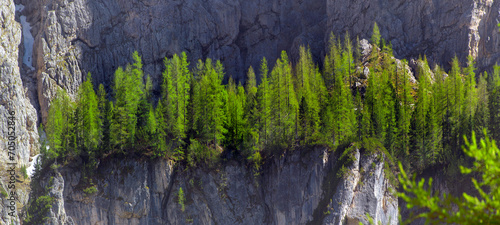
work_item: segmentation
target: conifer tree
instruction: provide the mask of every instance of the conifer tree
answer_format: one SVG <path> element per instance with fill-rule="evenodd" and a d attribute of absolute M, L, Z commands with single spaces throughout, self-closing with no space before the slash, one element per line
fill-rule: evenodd
<path fill-rule="evenodd" d="M 245 100 L 246 99 L 244 114 L 244 117 L 246 124 L 244 136 L 244 141 L 243 150 L 246 150 L 245 154 L 248 156 L 253 155 L 255 151 L 259 150 L 259 118 L 258 91 L 256 78 L 254 70 L 250 65 L 247 75 L 246 84 L 245 86 L 246 92 Z"/>
<path fill-rule="evenodd" d="M 375 46 L 376 44 L 376 47 L 380 47 L 380 44 L 381 36 L 379 28 L 376 22 L 375 21 L 373 28 L 372 34 L 371 41 Z"/>
<path fill-rule="evenodd" d="M 163 101 L 159 101 L 157 106 L 155 110 L 156 128 L 156 130 L 155 137 L 153 143 L 154 151 L 154 156 L 157 157 L 165 157 L 169 152 L 167 148 L 167 131 L 166 133 L 167 127 L 166 120 L 164 116 L 165 114 L 165 109 L 163 105 Z M 180 158 L 175 158 L 173 159 L 177 160 Z"/>
<path fill-rule="evenodd" d="M 473 120 L 477 104 L 476 76 L 474 70 L 475 70 L 474 65 L 474 59 L 470 54 L 468 57 L 468 66 L 464 70 L 465 77 L 464 82 L 464 102 L 462 111 L 464 115 L 463 117 L 465 120 L 463 124 L 462 130 L 465 135 L 470 138 L 471 133 L 473 130 Z M 481 133 L 483 132 L 478 132 Z"/>
<path fill-rule="evenodd" d="M 401 64 L 403 69 L 396 71 L 397 88 L 396 93 L 397 97 L 396 106 L 398 133 L 399 133 L 398 137 L 396 141 L 396 149 L 400 149 L 400 154 L 397 155 L 406 156 L 409 154 L 409 143 L 410 139 L 409 135 L 410 131 L 410 123 L 412 115 L 412 106 L 414 103 L 413 98 L 411 95 L 411 89 L 409 77 L 411 75 L 407 73 L 406 68 L 407 63 L 406 60 L 402 60 Z"/>
<path fill-rule="evenodd" d="M 489 81 L 489 95 L 488 106 L 490 114 L 490 118 L 489 123 L 490 124 L 489 129 L 490 130 L 492 139 L 495 140 L 500 141 L 500 66 L 496 65 L 495 64 L 492 76 L 488 79 Z"/>
<path fill-rule="evenodd" d="M 86 155 L 93 158 L 96 157 L 96 152 L 97 148 L 100 143 L 101 129 L 101 119 L 99 109 L 99 104 L 97 96 L 94 91 L 93 87 L 92 80 L 90 73 L 88 73 L 86 80 L 80 87 L 78 93 L 78 102 L 77 106 L 80 112 L 78 121 L 81 123 L 80 129 L 76 129 L 77 137 L 82 140 L 82 144 L 78 147 L 84 149 Z"/>
<path fill-rule="evenodd" d="M 114 84 L 113 88 L 115 95 L 114 113 L 111 128 L 111 136 L 112 144 L 123 151 L 125 147 L 133 145 L 135 138 L 137 119 L 137 113 L 140 100 L 143 98 L 144 92 L 144 88 L 142 66 L 142 61 L 137 52 L 133 52 L 134 63 L 132 65 L 128 65 L 124 71 L 120 66 L 115 73 Z"/>
<path fill-rule="evenodd" d="M 187 117 L 187 110 L 189 99 L 190 87 L 189 83 L 191 75 L 188 68 L 187 55 L 183 52 L 180 58 L 176 53 L 171 60 L 166 58 L 164 61 L 166 69 L 163 73 L 164 84 L 163 85 L 163 97 L 165 101 L 167 125 L 168 125 L 168 133 L 180 143 L 181 140 L 186 137 L 187 125 L 188 124 Z"/>
<path fill-rule="evenodd" d="M 345 59 L 339 66 L 340 69 L 336 71 L 335 76 L 335 82 L 333 92 L 333 99 L 332 103 L 334 120 L 333 118 L 334 125 L 334 129 L 335 143 L 340 144 L 347 140 L 351 137 L 356 134 L 356 119 L 354 111 L 353 97 L 346 81 L 348 77 L 348 72 L 347 68 L 349 64 Z M 348 52 L 344 52 L 343 55 L 348 54 L 352 54 Z"/>
<path fill-rule="evenodd" d="M 473 131 L 477 134 L 477 139 L 485 138 L 483 131 L 486 131 L 486 133 L 491 133 L 488 131 L 489 125 L 490 113 L 488 108 L 489 96 L 487 85 L 488 74 L 486 72 L 480 76 L 477 91 L 477 105 L 474 116 L 473 123 Z"/>
<path fill-rule="evenodd" d="M 375 21 L 373 28 L 371 40 L 372 45 L 373 43 L 371 54 L 372 62 L 376 65 L 378 64 L 379 56 L 379 52 L 378 48 L 382 46 L 380 45 L 381 37 L 379 29 L 379 28 L 376 22 Z"/>
<path fill-rule="evenodd" d="M 198 135 L 203 141 L 207 142 L 212 141 L 212 143 L 216 145 L 223 139 L 223 135 L 225 132 L 224 124 L 226 119 L 225 108 L 225 104 L 227 101 L 227 94 L 226 90 L 222 84 L 222 80 L 224 76 L 222 64 L 218 60 L 214 68 L 212 60 L 208 58 L 205 63 L 199 62 L 197 66 L 197 74 L 199 80 L 195 86 L 194 94 L 196 93 L 194 97 L 195 113 L 194 117 Z"/>
<path fill-rule="evenodd" d="M 97 155 L 99 156 L 106 152 L 110 150 L 110 126 L 112 118 L 111 102 L 107 100 L 107 95 L 103 84 L 99 85 L 98 93 L 97 93 L 99 113 L 101 122 L 101 135 L 100 139 L 101 139 L 100 149 Z"/>
<path fill-rule="evenodd" d="M 302 138 L 306 141 L 317 139 L 319 134 L 320 119 L 319 115 L 320 109 L 320 101 L 319 99 L 323 88 L 322 83 L 316 82 L 321 79 L 321 78 L 312 60 L 312 56 L 309 49 L 306 49 L 303 45 L 300 48 L 300 58 L 297 66 L 296 73 L 297 78 L 296 82 L 297 92 L 297 98 L 301 100 L 299 106 L 299 114 L 302 108 L 302 113 L 300 126 L 300 131 Z"/>
<path fill-rule="evenodd" d="M 462 77 L 461 73 L 461 69 L 457 57 L 454 57 L 452 61 L 452 66 L 447 81 L 445 82 L 447 87 L 447 98 L 449 99 L 448 104 L 449 116 L 447 117 L 449 134 L 449 144 L 450 142 L 449 150 L 461 154 L 460 148 L 463 137 L 463 133 L 460 128 L 463 123 L 464 119 L 462 111 L 464 102 L 464 86 Z"/>
<path fill-rule="evenodd" d="M 262 59 L 260 71 L 261 75 L 261 82 L 258 88 L 258 95 L 259 113 L 258 117 L 261 134 L 259 135 L 265 144 L 267 144 L 268 140 L 270 124 L 271 103 L 270 86 L 268 76 L 268 70 L 267 61 L 265 57 Z"/>
<path fill-rule="evenodd" d="M 226 127 L 227 132 L 225 136 L 226 142 L 226 146 L 234 149 L 239 148 L 242 143 L 246 124 L 244 116 L 244 110 L 246 101 L 243 88 L 240 84 L 238 88 L 231 77 L 227 88 L 227 93 L 228 97 L 226 107 L 226 111 L 225 113 L 227 117 L 226 122 Z"/>
<path fill-rule="evenodd" d="M 271 112 L 272 132 L 271 132 L 276 144 L 280 145 L 285 144 L 289 144 L 297 134 L 296 126 L 298 121 L 298 103 L 296 97 L 292 80 L 291 70 L 291 66 L 288 60 L 288 57 L 285 51 L 282 51 L 281 58 L 277 60 L 276 64 L 272 71 L 271 76 L 270 94 L 273 107 L 276 109 Z"/>
<path fill-rule="evenodd" d="M 437 150 L 437 146 L 440 141 L 439 130 L 440 127 L 437 125 L 436 110 L 436 105 L 433 96 L 431 84 L 430 70 L 427 61 L 424 57 L 424 60 L 420 60 L 418 69 L 419 79 L 419 83 L 417 97 L 418 98 L 414 113 L 414 131 L 413 140 L 415 152 L 417 168 L 421 169 L 434 162 Z"/>
<path fill-rule="evenodd" d="M 74 124 L 74 104 L 64 90 L 60 89 L 51 103 L 49 110 L 49 115 L 47 121 L 46 129 L 47 137 L 49 143 L 50 149 L 48 152 L 49 154 L 48 158 L 53 158 L 64 157 L 69 152 L 75 150 L 74 145 L 75 141 Z"/>

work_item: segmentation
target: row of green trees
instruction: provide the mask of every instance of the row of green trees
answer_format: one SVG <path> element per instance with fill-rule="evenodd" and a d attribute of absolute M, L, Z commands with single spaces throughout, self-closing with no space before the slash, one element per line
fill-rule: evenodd
<path fill-rule="evenodd" d="M 224 69 L 220 61 L 214 62 L 210 59 L 200 60 L 191 70 L 185 53 L 164 59 L 165 68 L 159 101 L 155 101 L 151 91 L 152 85 L 150 78 L 144 79 L 141 59 L 136 51 L 133 55 L 134 63 L 116 70 L 111 94 L 107 94 L 102 83 L 95 94 L 90 73 L 80 88 L 75 102 L 61 90 L 51 104 L 47 125 L 48 140 L 51 148 L 47 155 L 52 158 L 81 155 L 88 160 L 112 153 L 130 154 L 137 153 L 160 157 L 168 157 L 193 163 L 216 157 L 223 149 L 252 160 L 260 161 L 262 153 L 270 154 L 277 149 L 291 149 L 299 145 L 318 145 L 341 146 L 365 137 L 375 137 L 396 157 L 421 169 L 430 164 L 448 161 L 461 154 L 460 147 L 463 143 L 463 135 L 469 135 L 473 130 L 480 134 L 483 128 L 489 129 L 493 138 L 500 139 L 500 69 L 496 66 L 492 76 L 475 74 L 474 62 L 470 57 L 467 68 L 461 68 L 457 59 L 453 59 L 451 69 L 447 75 L 438 65 L 431 71 L 425 58 L 418 60 L 417 67 L 418 83 L 413 83 L 405 60 L 399 61 L 394 58 L 390 44 L 385 44 L 375 24 L 372 40 L 373 50 L 366 64 L 370 71 L 367 79 L 363 78 L 359 40 L 354 47 L 348 34 L 342 41 L 332 35 L 322 71 L 313 61 L 310 51 L 304 47 L 300 47 L 300 59 L 293 66 L 284 50 L 271 69 L 264 57 L 257 74 L 250 66 L 245 84 L 236 83 L 230 78 L 228 84 L 223 84 Z"/>

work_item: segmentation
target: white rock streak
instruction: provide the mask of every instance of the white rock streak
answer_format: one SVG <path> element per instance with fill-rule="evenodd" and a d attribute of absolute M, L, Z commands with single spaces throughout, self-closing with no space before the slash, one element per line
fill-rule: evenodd
<path fill-rule="evenodd" d="M 34 39 L 31 33 L 31 28 L 30 24 L 26 21 L 26 16 L 22 15 L 20 18 L 22 28 L 24 47 L 23 63 L 33 70 L 34 68 L 32 65 L 32 55 L 33 49 Z M 24 5 L 15 5 L 16 11 L 20 12 L 24 9 Z"/>
<path fill-rule="evenodd" d="M 29 166 L 27 169 L 27 173 L 29 177 L 32 177 L 35 171 L 35 166 L 38 162 L 38 158 L 40 157 L 40 154 L 36 154 L 38 155 L 33 156 Z"/>

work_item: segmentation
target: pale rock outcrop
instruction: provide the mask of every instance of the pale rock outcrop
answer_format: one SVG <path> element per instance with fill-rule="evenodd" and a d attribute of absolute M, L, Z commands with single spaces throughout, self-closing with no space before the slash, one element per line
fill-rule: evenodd
<path fill-rule="evenodd" d="M 398 225 L 398 199 L 393 194 L 394 187 L 390 183 L 384 171 L 384 159 L 378 153 L 373 155 L 367 154 L 360 154 L 359 150 L 356 149 L 353 162 L 344 178 L 338 186 L 325 214 L 328 214 L 323 221 L 323 224 L 358 224 L 360 221 L 363 224 L 369 224 L 366 214 L 369 214 L 372 219 L 377 223 L 394 225 Z"/>

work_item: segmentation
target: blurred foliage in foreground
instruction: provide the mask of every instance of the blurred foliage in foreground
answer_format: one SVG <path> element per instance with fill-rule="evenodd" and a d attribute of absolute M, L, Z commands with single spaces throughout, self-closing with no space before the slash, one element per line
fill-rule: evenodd
<path fill-rule="evenodd" d="M 464 148 L 464 153 L 476 160 L 472 168 L 466 168 L 461 166 L 461 172 L 465 174 L 478 173 L 482 179 L 477 180 L 472 177 L 472 182 L 479 194 L 478 198 L 463 192 L 463 196 L 455 196 L 443 194 L 441 197 L 438 193 L 431 193 L 432 178 L 429 178 L 428 187 L 424 188 L 425 179 L 415 182 L 415 175 L 411 180 L 403 169 L 402 165 L 399 164 L 401 172 L 399 179 L 404 191 L 397 195 L 407 202 L 408 208 L 416 207 L 426 209 L 425 212 L 415 215 L 411 215 L 405 224 L 419 218 L 426 218 L 426 223 L 435 224 L 447 223 L 466 224 L 500 224 L 500 189 L 498 188 L 500 184 L 500 151 L 494 140 L 490 139 L 485 132 L 484 139 L 477 143 L 474 133 L 472 136 L 472 144 L 466 139 L 466 148 Z"/>

